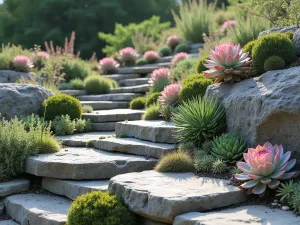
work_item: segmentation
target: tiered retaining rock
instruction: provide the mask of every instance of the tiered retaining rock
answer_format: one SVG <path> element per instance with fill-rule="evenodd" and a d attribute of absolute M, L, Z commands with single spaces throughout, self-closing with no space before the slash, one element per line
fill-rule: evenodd
<path fill-rule="evenodd" d="M 86 95 L 78 96 L 77 98 L 81 101 L 130 101 L 137 97 L 143 96 L 142 95 L 141 93 L 123 93 L 121 94 L 112 94 L 94 95 Z"/>
<path fill-rule="evenodd" d="M 87 105 L 92 106 L 93 110 L 99 110 L 116 109 L 124 109 L 129 108 L 129 106 L 130 102 L 128 101 L 81 101 L 79 102 L 83 105 Z"/>
<path fill-rule="evenodd" d="M 134 79 L 124 79 L 119 81 L 118 83 L 122 86 L 128 87 L 130 86 L 134 86 L 148 84 L 149 78 L 138 78 Z"/>
<path fill-rule="evenodd" d="M 0 197 L 3 197 L 14 194 L 26 191 L 29 189 L 30 185 L 30 181 L 26 179 L 17 179 L 19 180 L 14 180 L 6 182 L 0 182 Z"/>
<path fill-rule="evenodd" d="M 115 88 L 110 90 L 110 93 L 145 93 L 149 91 L 149 89 L 150 85 L 148 84 L 141 84 L 143 85 L 131 86 L 127 87 L 123 87 Z"/>

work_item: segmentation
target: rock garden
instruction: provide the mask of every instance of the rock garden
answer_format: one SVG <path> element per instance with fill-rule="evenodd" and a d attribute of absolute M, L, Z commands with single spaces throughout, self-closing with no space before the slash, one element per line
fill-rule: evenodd
<path fill-rule="evenodd" d="M 55 40 L 44 39 L 44 45 L 35 45 L 28 48 L 18 44 L 22 43 L 3 44 L 0 53 L 0 225 L 201 225 L 238 225 L 243 224 L 264 225 L 300 224 L 300 107 L 300 2 L 296 0 L 258 0 L 236 1 L 183 0 L 173 2 L 174 8 L 166 9 L 172 18 L 170 22 L 161 21 L 156 15 L 141 22 L 115 25 L 113 33 L 99 32 L 99 38 L 107 44 L 99 57 L 98 48 L 89 60 L 78 51 L 77 40 L 82 41 L 74 32 L 61 44 L 56 44 Z M 0 6 L 9 10 L 15 6 L 14 0 L 6 0 Z M 110 1 L 119 6 L 121 1 Z"/>

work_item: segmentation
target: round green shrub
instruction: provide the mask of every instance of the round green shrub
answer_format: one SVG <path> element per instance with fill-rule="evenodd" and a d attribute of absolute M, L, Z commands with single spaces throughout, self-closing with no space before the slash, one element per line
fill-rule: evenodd
<path fill-rule="evenodd" d="M 90 94 L 104 94 L 108 93 L 111 87 L 111 83 L 107 79 L 100 77 L 102 76 L 97 75 L 93 75 L 88 77 L 84 80 L 85 86 L 86 91 Z"/>
<path fill-rule="evenodd" d="M 265 60 L 269 58 L 271 56 L 276 55 L 280 57 L 285 60 L 285 65 L 288 65 L 292 63 L 296 60 L 296 51 L 295 47 L 293 43 L 288 37 L 288 36 L 282 33 L 271 33 L 273 34 L 269 34 L 265 35 L 257 40 L 257 42 L 253 48 L 252 56 L 253 64 L 253 65 L 258 73 L 261 74 L 265 72 L 264 65 Z"/>
<path fill-rule="evenodd" d="M 136 219 L 133 213 L 131 213 L 123 203 L 118 199 L 114 196 L 106 192 L 99 191 L 86 194 L 79 197 L 73 202 L 69 210 L 68 215 L 67 224 L 70 225 L 125 225 L 136 225 Z"/>
<path fill-rule="evenodd" d="M 191 157 L 191 156 L 186 153 L 182 152 L 172 152 L 162 157 L 159 161 L 155 168 L 156 171 L 159 172 L 192 172 L 196 169 L 194 169 L 193 161 Z"/>
<path fill-rule="evenodd" d="M 181 81 L 179 80 L 183 79 L 188 76 L 188 75 L 197 73 L 197 64 L 198 60 L 195 58 L 187 58 L 189 59 L 182 60 L 177 63 L 172 70 L 172 80 L 177 81 Z"/>
<path fill-rule="evenodd" d="M 78 59 L 75 59 L 71 60 L 67 60 L 63 63 L 61 72 L 65 74 L 64 78 L 65 78 L 66 81 L 69 81 L 76 78 L 83 79 L 89 75 L 90 69 L 88 65 L 83 61 Z"/>
<path fill-rule="evenodd" d="M 148 64 L 148 63 L 145 59 L 141 58 L 142 59 L 138 59 L 136 62 L 136 66 L 137 64 L 139 66 Z"/>
<path fill-rule="evenodd" d="M 252 52 L 253 48 L 255 45 L 257 41 L 258 40 L 254 40 L 249 42 L 243 47 L 244 52 L 249 52 L 249 56 L 252 57 Z"/>
<path fill-rule="evenodd" d="M 203 73 L 201 72 L 205 71 L 209 69 L 207 68 L 202 64 L 206 63 L 205 60 L 208 59 L 208 56 L 204 56 L 200 58 L 198 62 L 196 68 L 197 66 L 197 72 L 199 73 Z"/>
<path fill-rule="evenodd" d="M 79 100 L 74 97 L 71 96 L 66 94 L 59 94 L 52 96 L 45 100 L 42 105 L 41 115 L 44 115 L 45 109 L 46 106 L 45 120 L 54 120 L 56 116 L 69 115 L 71 119 L 74 119 L 81 118 L 82 112 L 82 107 Z"/>
<path fill-rule="evenodd" d="M 186 77 L 189 79 L 184 79 L 182 88 L 179 93 L 179 102 L 181 103 L 186 101 L 192 99 L 197 96 L 201 96 L 202 97 L 205 93 L 206 90 L 208 86 L 212 84 L 214 82 L 210 79 L 206 78 L 201 74 L 196 74 Z"/>
<path fill-rule="evenodd" d="M 134 99 L 130 102 L 130 109 L 143 109 L 145 108 L 145 104 L 146 100 L 145 97 L 138 97 Z"/>
<path fill-rule="evenodd" d="M 148 95 L 147 94 L 145 105 L 147 107 L 151 106 L 150 105 L 158 103 L 158 97 L 161 95 L 160 92 L 156 92 L 152 93 Z"/>
<path fill-rule="evenodd" d="M 161 48 L 160 47 L 159 52 L 160 56 L 164 57 L 169 56 L 172 54 L 172 49 L 170 47 L 166 46 L 165 46 Z"/>
<path fill-rule="evenodd" d="M 71 89 L 76 90 L 81 90 L 85 89 L 84 82 L 80 79 L 77 78 L 70 81 L 70 83 Z"/>
<path fill-rule="evenodd" d="M 157 104 L 153 104 L 148 107 L 145 112 L 142 117 L 142 120 L 160 120 L 161 118 L 160 111 L 160 107 L 158 103 Z"/>
<path fill-rule="evenodd" d="M 274 55 L 272 56 L 271 56 L 265 60 L 264 65 L 264 70 L 266 71 L 277 70 L 284 69 L 285 67 L 285 62 L 281 57 Z"/>
<path fill-rule="evenodd" d="M 190 46 L 188 44 L 182 43 L 178 45 L 177 45 L 175 49 L 175 53 L 179 53 L 183 52 L 188 53 L 190 49 Z"/>

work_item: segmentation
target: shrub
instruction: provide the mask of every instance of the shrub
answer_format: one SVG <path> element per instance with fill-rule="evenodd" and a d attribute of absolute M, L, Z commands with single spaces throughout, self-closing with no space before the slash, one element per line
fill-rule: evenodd
<path fill-rule="evenodd" d="M 80 132 L 89 131 L 91 130 L 91 126 L 92 126 L 91 122 L 88 118 L 87 120 L 85 119 L 77 119 L 73 122 L 75 122 L 75 132 L 79 132 L 80 134 Z"/>
<path fill-rule="evenodd" d="M 145 104 L 146 100 L 145 97 L 138 97 L 134 99 L 130 102 L 130 109 L 143 109 L 145 108 Z"/>
<path fill-rule="evenodd" d="M 205 62 L 206 64 L 206 61 L 204 61 L 209 59 L 208 56 L 204 56 L 200 58 L 197 65 L 197 72 L 200 73 L 204 72 L 204 71 L 208 70 L 204 65 Z"/>
<path fill-rule="evenodd" d="M 84 225 L 88 224 L 101 225 L 136 225 L 135 218 L 134 214 L 129 211 L 119 199 L 115 196 L 111 195 L 107 192 L 98 191 L 86 194 L 79 197 L 73 202 L 69 210 L 68 214 L 67 225 Z"/>
<path fill-rule="evenodd" d="M 53 96 L 52 96 L 47 99 L 43 102 L 42 107 L 41 115 L 44 115 L 44 111 L 45 113 L 45 119 L 47 120 L 51 120 L 55 119 L 56 116 L 69 115 L 71 119 L 81 118 L 82 111 L 82 107 L 78 99 L 66 94 L 58 94 Z M 46 113 L 45 110 L 45 106 L 46 108 Z"/>
<path fill-rule="evenodd" d="M 159 120 L 161 119 L 160 112 L 160 108 L 159 104 L 154 104 L 150 105 L 147 109 L 146 107 L 146 110 L 142 117 L 142 120 Z"/>
<path fill-rule="evenodd" d="M 293 41 L 294 32 L 290 31 L 288 31 L 283 34 L 286 34 L 289 38 L 289 39 Z"/>
<path fill-rule="evenodd" d="M 169 84 L 170 70 L 167 68 L 161 68 L 154 70 L 151 74 L 151 76 L 149 80 L 150 86 L 151 84 L 150 92 L 160 92 L 164 90 L 165 86 L 166 86 Z"/>
<path fill-rule="evenodd" d="M 145 59 L 141 58 L 142 59 L 138 59 L 136 62 L 136 65 L 140 66 L 148 64 L 148 63 Z"/>
<path fill-rule="evenodd" d="M 180 61 L 184 60 L 188 58 L 188 54 L 186 53 L 185 53 L 181 52 L 183 53 L 178 53 L 172 58 L 172 62 L 171 62 L 173 67 L 175 67 L 176 64 Z"/>
<path fill-rule="evenodd" d="M 187 154 L 183 152 L 172 152 L 162 157 L 159 161 L 155 168 L 156 171 L 159 172 L 192 172 L 194 171 L 194 167 L 192 158 Z"/>
<path fill-rule="evenodd" d="M 146 53 L 145 51 L 144 58 L 147 62 L 151 64 L 156 63 L 159 59 L 160 58 L 159 54 L 155 51 L 147 51 Z"/>
<path fill-rule="evenodd" d="M 183 104 L 178 106 L 178 112 L 174 113 L 171 119 L 176 125 L 176 137 L 179 142 L 191 142 L 198 146 L 199 146 L 207 139 L 211 139 L 216 136 L 221 134 L 225 131 L 226 127 L 226 117 L 225 108 L 219 103 L 215 100 L 210 100 L 205 98 L 197 97 L 196 98 L 183 103 Z"/>
<path fill-rule="evenodd" d="M 151 106 L 150 105 L 158 103 L 158 99 L 161 94 L 159 93 L 161 92 L 155 92 L 150 94 L 146 97 L 145 106 L 147 107 Z"/>
<path fill-rule="evenodd" d="M 249 52 L 249 54 L 251 57 L 252 59 L 252 52 L 253 48 L 257 42 L 257 40 L 255 40 L 248 42 L 243 48 L 244 52 Z"/>
<path fill-rule="evenodd" d="M 293 43 L 285 34 L 279 33 L 271 33 L 273 34 L 269 34 L 265 35 L 257 40 L 257 42 L 253 48 L 252 58 L 253 62 L 253 66 L 254 66 L 257 72 L 261 74 L 265 72 L 264 65 L 265 60 L 274 55 L 281 57 L 285 61 L 285 65 L 287 65 L 287 66 L 292 63 L 296 60 L 296 52 L 295 47 Z"/>
<path fill-rule="evenodd" d="M 168 37 L 167 40 L 166 44 L 167 44 L 170 49 L 174 50 L 181 42 L 180 36 L 179 38 L 177 35 L 172 35 Z"/>
<path fill-rule="evenodd" d="M 189 40 L 198 43 L 203 43 L 202 33 L 208 33 L 209 29 L 212 25 L 213 20 L 212 19 L 215 12 L 215 7 L 211 4 L 207 4 L 207 0 L 193 0 L 186 3 L 180 5 L 179 14 L 176 14 L 175 11 L 172 11 L 176 26 L 179 31 L 181 31 L 181 35 L 185 40 Z"/>
<path fill-rule="evenodd" d="M 33 58 L 32 62 L 33 60 L 34 67 L 38 69 L 39 70 L 45 66 L 45 64 L 49 57 L 48 53 L 43 51 L 40 51 L 35 54 L 34 54 Z"/>
<path fill-rule="evenodd" d="M 99 66 L 101 74 L 105 75 L 108 74 L 113 74 L 117 72 L 118 70 L 119 64 L 112 58 L 104 58 L 99 61 Z"/>
<path fill-rule="evenodd" d="M 212 172 L 217 174 L 221 174 L 226 172 L 227 171 L 227 167 L 226 163 L 221 160 L 222 159 L 218 159 L 213 163 L 212 168 Z"/>
<path fill-rule="evenodd" d="M 182 103 L 195 97 L 200 96 L 202 97 L 204 95 L 207 88 L 207 87 L 213 83 L 211 79 L 206 78 L 201 74 L 195 74 L 189 76 L 185 79 L 183 81 L 183 86 L 179 93 L 179 102 Z"/>
<path fill-rule="evenodd" d="M 196 73 L 196 69 L 197 61 L 199 61 L 195 58 L 189 58 L 182 60 L 177 63 L 173 68 L 172 71 L 172 79 L 175 81 L 179 81 L 184 78 L 191 74 L 195 74 Z"/>
<path fill-rule="evenodd" d="M 274 55 L 272 56 L 271 56 L 265 60 L 264 65 L 264 70 L 266 71 L 277 70 L 284 69 L 285 67 L 285 62 L 281 57 Z"/>
<path fill-rule="evenodd" d="M 195 154 L 195 167 L 197 171 L 202 172 L 211 172 L 212 170 L 213 164 L 215 161 L 214 157 L 210 155 L 207 155 L 203 152 L 200 151 Z"/>
<path fill-rule="evenodd" d="M 108 93 L 111 87 L 111 83 L 106 79 L 101 77 L 102 76 L 96 75 L 95 75 L 87 77 L 84 81 L 85 85 L 85 88 L 89 95 L 90 94 L 104 94 Z"/>
<path fill-rule="evenodd" d="M 88 65 L 83 61 L 79 59 L 74 59 L 70 60 L 67 60 L 63 63 L 61 72 L 65 74 L 65 77 L 64 77 L 66 81 L 69 81 L 73 79 L 83 79 L 89 75 L 90 69 Z"/>
<path fill-rule="evenodd" d="M 187 44 L 184 43 L 177 45 L 175 49 L 175 53 L 178 53 L 183 52 L 188 53 L 190 49 L 190 46 Z"/>
<path fill-rule="evenodd" d="M 33 64 L 29 57 L 21 55 L 17 55 L 19 56 L 14 57 L 13 62 L 13 66 L 15 70 L 23 72 L 29 72 L 29 71 L 33 66 Z"/>
<path fill-rule="evenodd" d="M 59 84 L 59 88 L 58 86 L 59 90 L 71 90 L 72 88 L 70 83 L 63 83 Z"/>
<path fill-rule="evenodd" d="M 131 47 L 127 47 L 122 49 L 121 49 L 119 53 L 120 57 L 120 61 L 123 62 L 121 63 L 127 66 L 131 66 L 135 64 L 136 60 L 138 59 L 138 55 L 135 49 Z"/>
<path fill-rule="evenodd" d="M 167 107 L 172 107 L 177 106 L 178 102 L 178 96 L 179 92 L 181 89 L 182 88 L 180 83 L 173 83 L 175 84 L 171 84 L 165 87 L 163 91 L 162 91 L 158 101 L 159 101 L 160 105 Z"/>
<path fill-rule="evenodd" d="M 89 105 L 83 105 L 82 108 L 82 113 L 91 113 L 93 111 L 93 107 Z"/>
<path fill-rule="evenodd" d="M 172 53 L 172 51 L 170 47 L 166 46 L 161 48 L 160 47 L 159 52 L 160 56 L 163 57 L 170 56 Z"/>
<path fill-rule="evenodd" d="M 75 130 L 75 121 L 71 119 L 69 115 L 61 115 L 63 116 L 59 116 L 55 117 L 55 118 L 52 123 L 52 129 L 53 129 L 55 134 L 59 136 L 68 135 L 73 134 Z"/>
<path fill-rule="evenodd" d="M 76 90 L 81 90 L 85 89 L 85 87 L 84 82 L 80 79 L 76 78 L 78 79 L 74 79 L 70 81 L 70 85 L 71 89 Z"/>

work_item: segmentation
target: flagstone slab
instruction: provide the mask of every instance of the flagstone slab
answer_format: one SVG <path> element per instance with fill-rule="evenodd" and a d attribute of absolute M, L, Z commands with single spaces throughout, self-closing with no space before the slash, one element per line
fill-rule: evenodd
<path fill-rule="evenodd" d="M 139 78 L 135 79 L 124 79 L 117 82 L 122 86 L 126 86 L 128 87 L 130 86 L 134 86 L 148 84 L 149 78 Z"/>
<path fill-rule="evenodd" d="M 141 77 L 141 75 L 139 74 L 113 74 L 111 75 L 102 75 L 102 76 L 118 81 L 125 79 L 137 79 Z"/>
<path fill-rule="evenodd" d="M 0 182 L 0 197 L 3 197 L 14 194 L 26 191 L 30 188 L 30 181 L 26 179 L 15 179 L 17 180 L 13 180 L 5 182 Z"/>
<path fill-rule="evenodd" d="M 140 93 L 123 93 L 121 94 L 112 94 L 94 95 L 88 95 L 78 96 L 78 99 L 81 101 L 130 101 L 137 97 L 139 97 L 143 95 Z"/>
<path fill-rule="evenodd" d="M 84 90 L 60 90 L 59 92 L 73 96 L 80 96 L 85 95 L 88 93 Z"/>
<path fill-rule="evenodd" d="M 141 85 L 140 85 L 124 87 L 115 88 L 110 90 L 110 93 L 145 93 L 149 91 L 149 90 L 150 85 L 148 84 L 143 84 Z"/>
<path fill-rule="evenodd" d="M 98 110 L 115 109 L 124 109 L 129 108 L 129 101 L 81 101 L 79 102 L 83 105 L 87 105 L 92 106 L 93 110 Z"/>

